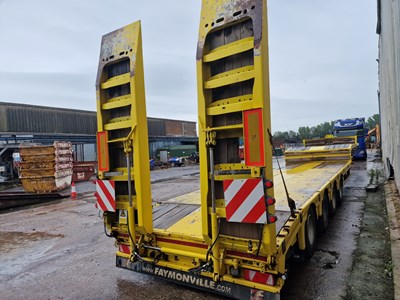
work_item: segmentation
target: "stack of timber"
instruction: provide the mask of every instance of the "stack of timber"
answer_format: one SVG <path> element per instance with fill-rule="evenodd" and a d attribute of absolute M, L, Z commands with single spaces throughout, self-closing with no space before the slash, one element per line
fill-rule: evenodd
<path fill-rule="evenodd" d="M 37 193 L 46 193 L 63 190 L 71 185 L 73 170 L 73 165 L 72 146 L 70 142 L 54 142 L 52 146 L 21 145 L 20 150 L 21 161 L 20 168 L 20 175 L 19 177 L 26 192 Z"/>

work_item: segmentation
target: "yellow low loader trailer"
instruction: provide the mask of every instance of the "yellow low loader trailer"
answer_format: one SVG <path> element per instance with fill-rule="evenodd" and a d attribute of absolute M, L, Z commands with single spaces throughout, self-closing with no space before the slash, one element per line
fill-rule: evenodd
<path fill-rule="evenodd" d="M 350 172 L 351 160 L 351 145 L 342 146 L 340 151 L 331 145 L 290 149 L 286 154 L 286 167 L 273 168 L 268 64 L 267 8 L 265 0 L 203 0 L 197 49 L 198 118 L 200 163 L 200 191 L 173 199 L 162 204 L 153 206 L 151 195 L 145 97 L 140 22 L 134 23 L 103 36 L 97 80 L 98 154 L 97 205 L 104 213 L 105 234 L 115 239 L 117 247 L 116 260 L 117 267 L 153 275 L 160 278 L 238 299 L 278 299 L 287 275 L 287 260 L 294 256 L 308 258 L 314 254 L 318 230 L 324 232 L 341 199 L 343 185 Z M 245 161 L 240 160 L 239 145 L 244 140 Z"/>

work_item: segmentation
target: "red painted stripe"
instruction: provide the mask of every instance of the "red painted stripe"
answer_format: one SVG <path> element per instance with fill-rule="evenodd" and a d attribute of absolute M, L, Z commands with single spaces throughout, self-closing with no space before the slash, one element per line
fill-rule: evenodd
<path fill-rule="evenodd" d="M 106 211 L 108 210 L 104 203 L 103 204 L 103 200 L 99 197 L 97 197 L 97 202 L 101 209 L 101 210 Z"/>
<path fill-rule="evenodd" d="M 254 189 L 258 184 L 260 181 L 260 179 L 247 179 L 242 186 L 226 207 L 226 218 L 229 220 L 236 211 L 243 203 L 249 195 Z"/>
<path fill-rule="evenodd" d="M 111 204 L 115 212 L 116 210 L 116 202 L 115 197 L 114 195 L 113 200 L 110 204 Z M 110 183 L 114 190 L 114 194 L 115 192 L 115 181 L 113 180 L 109 180 Z"/>
<path fill-rule="evenodd" d="M 115 190 L 115 181 L 113 180 L 109 180 L 110 183 L 114 190 Z"/>
<path fill-rule="evenodd" d="M 108 190 L 103 181 L 102 180 L 98 180 L 98 184 L 101 189 L 106 197 L 108 199 L 103 199 L 103 201 L 108 201 L 115 211 L 116 206 L 115 205 L 115 200 Z"/>
<path fill-rule="evenodd" d="M 263 215 L 261 214 L 265 214 L 265 209 L 266 211 L 264 196 L 262 196 L 256 204 L 246 216 L 243 220 L 242 222 L 247 223 L 254 223 Z"/>
<path fill-rule="evenodd" d="M 187 246 L 200 248 L 207 249 L 208 247 L 208 246 L 204 244 L 200 244 L 189 242 L 178 240 L 174 240 L 162 238 L 157 238 L 157 241 L 162 242 L 181 245 Z"/>
<path fill-rule="evenodd" d="M 224 180 L 223 182 L 223 186 L 224 192 L 227 190 L 233 181 L 234 180 Z"/>
<path fill-rule="evenodd" d="M 130 247 L 128 245 L 120 244 L 119 247 L 120 252 L 122 252 L 126 254 L 130 254 Z"/>

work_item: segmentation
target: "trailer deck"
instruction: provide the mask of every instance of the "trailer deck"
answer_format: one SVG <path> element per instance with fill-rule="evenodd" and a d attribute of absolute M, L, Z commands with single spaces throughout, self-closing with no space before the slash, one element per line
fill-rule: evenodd
<path fill-rule="evenodd" d="M 313 162 L 295 163 L 283 167 L 282 172 L 291 198 L 295 200 L 297 208 L 301 208 L 309 200 L 316 196 L 325 189 L 327 184 L 332 182 L 332 178 L 348 173 L 351 163 L 350 161 L 311 161 Z M 198 237 L 202 238 L 201 228 L 200 197 L 200 191 L 196 191 L 191 193 L 170 199 L 162 203 L 157 204 L 153 209 L 153 221 L 156 232 L 172 233 Z M 278 218 L 276 225 L 276 233 L 277 235 L 290 216 L 290 210 L 288 206 L 283 183 L 279 170 L 275 167 L 274 172 L 274 184 L 276 214 Z"/>

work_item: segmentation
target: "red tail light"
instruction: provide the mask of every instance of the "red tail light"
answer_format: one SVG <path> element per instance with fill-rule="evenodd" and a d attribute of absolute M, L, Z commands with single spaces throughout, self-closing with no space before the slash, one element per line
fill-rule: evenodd
<path fill-rule="evenodd" d="M 265 187 L 268 189 L 273 187 L 273 182 L 269 180 L 265 180 Z"/>
<path fill-rule="evenodd" d="M 275 279 L 273 275 L 268 273 L 263 273 L 256 271 L 252 270 L 244 269 L 244 278 L 249 281 L 255 282 L 266 285 L 273 286 L 275 285 Z"/>
<path fill-rule="evenodd" d="M 274 223 L 277 221 L 277 217 L 274 215 L 269 215 L 268 218 L 268 222 L 269 224 Z"/>
<path fill-rule="evenodd" d="M 267 196 L 266 200 L 266 204 L 269 206 L 275 204 L 276 200 L 274 198 L 270 197 Z"/>

